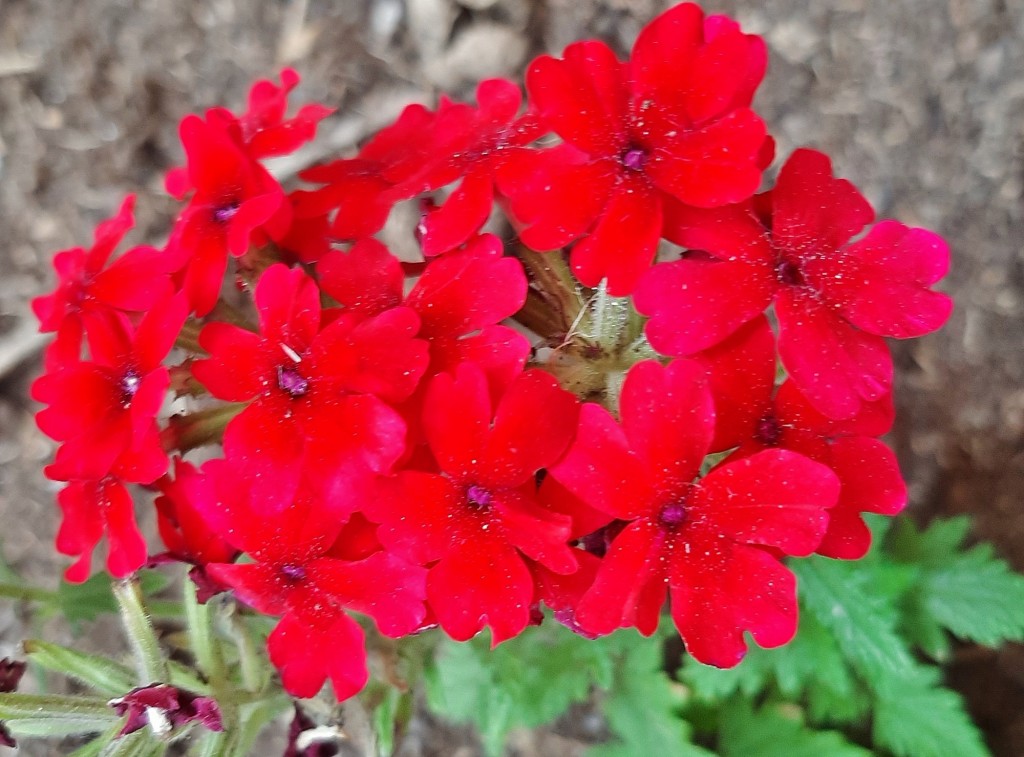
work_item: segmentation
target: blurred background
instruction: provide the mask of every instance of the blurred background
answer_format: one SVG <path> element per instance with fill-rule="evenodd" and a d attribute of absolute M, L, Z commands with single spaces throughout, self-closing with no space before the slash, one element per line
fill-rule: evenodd
<path fill-rule="evenodd" d="M 339 109 L 322 127 L 318 144 L 279 170 L 286 175 L 326 155 L 346 154 L 411 101 L 434 103 L 440 91 L 467 98 L 478 80 L 495 75 L 518 77 L 531 57 L 586 36 L 600 36 L 625 53 L 642 25 L 670 3 L 657 0 L 61 0 L 0 0 L 0 535 L 6 560 L 29 581 L 52 587 L 66 563 L 50 547 L 58 522 L 53 486 L 41 476 L 53 446 L 36 431 L 26 389 L 39 368 L 40 342 L 26 303 L 51 285 L 50 260 L 54 251 L 90 242 L 94 224 L 115 212 L 124 193 L 137 192 L 139 226 L 128 241 L 161 244 L 175 206 L 162 192 L 162 173 L 182 158 L 175 131 L 181 116 L 214 105 L 242 108 L 249 83 L 291 64 L 304 79 L 292 102 L 318 101 Z M 769 73 L 756 102 L 785 156 L 797 145 L 814 145 L 833 156 L 836 170 L 863 189 L 880 215 L 941 231 L 953 248 L 953 270 L 941 287 L 955 296 L 958 308 L 942 333 L 894 347 L 898 365 L 896 447 L 917 518 L 969 512 L 977 539 L 991 540 L 1018 569 L 1024 569 L 1024 0 L 708 0 L 705 10 L 733 14 L 747 31 L 764 35 L 772 52 Z M 994 651 L 960 648 L 950 673 L 998 754 L 1024 755 L 1024 647 Z M 11 653 L 27 632 L 24 608 L 0 603 L 0 656 Z M 575 754 L 572 737 L 555 733 L 521 738 L 516 754 Z M 471 735 L 454 731 L 437 734 L 442 754 L 476 754 Z M 85 626 L 86 643 L 102 645 L 103 626 Z"/>

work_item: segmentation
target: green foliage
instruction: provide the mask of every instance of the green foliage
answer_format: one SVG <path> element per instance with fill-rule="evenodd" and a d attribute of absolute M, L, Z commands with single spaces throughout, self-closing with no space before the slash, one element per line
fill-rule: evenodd
<path fill-rule="evenodd" d="M 603 643 L 611 647 L 619 647 L 612 684 L 603 701 L 603 710 L 609 727 L 617 738 L 611 743 L 589 749 L 588 757 L 628 757 L 645 754 L 669 757 L 700 757 L 712 754 L 692 744 L 690 724 L 679 716 L 685 697 L 685 692 L 665 675 L 659 638 L 645 639 L 632 632 L 621 632 Z"/>
<path fill-rule="evenodd" d="M 1007 640 L 1018 640 L 1024 637 L 1024 576 L 1013 573 L 1005 562 L 995 557 L 990 545 L 980 545 L 961 552 L 970 525 L 965 517 L 935 523 L 922 533 L 907 518 L 900 521 L 892 539 L 892 553 L 897 560 L 916 566 L 919 571 L 917 583 L 907 595 L 903 621 L 906 634 L 928 654 L 938 660 L 948 659 L 950 651 L 947 631 L 957 637 L 989 646 L 996 646 Z"/>
<path fill-rule="evenodd" d="M 882 745 L 899 757 L 983 757 L 989 754 L 978 730 L 964 711 L 960 697 L 954 692 L 939 685 L 940 671 L 933 667 L 918 666 L 912 673 L 893 680 L 879 690 L 873 709 L 873 736 L 876 743 Z"/>
<path fill-rule="evenodd" d="M 509 729 L 516 727 L 535 727 L 555 720 L 573 703 L 587 699 L 592 682 L 607 688 L 612 681 L 613 663 L 606 643 L 596 643 L 575 635 L 555 623 L 548 623 L 490 650 L 483 636 L 466 643 L 445 643 L 440 650 L 435 666 L 426 673 L 428 700 L 434 710 L 454 721 L 474 723 L 480 731 L 488 754 L 499 754 Z"/>
<path fill-rule="evenodd" d="M 748 700 L 738 697 L 729 702 L 721 711 L 719 748 L 723 757 L 847 757 L 871 757 L 869 751 L 849 743 L 843 735 L 835 731 L 816 731 L 805 727 L 801 720 L 799 709 L 767 706 L 755 711 Z"/>
<path fill-rule="evenodd" d="M 593 687 L 605 690 L 598 696 L 612 739 L 589 750 L 589 757 L 624 757 L 647 754 L 687 757 L 717 753 L 725 757 L 862 757 L 875 753 L 904 757 L 982 757 L 988 753 L 980 733 L 967 714 L 959 694 L 943 686 L 941 668 L 921 662 L 923 654 L 939 661 L 949 658 L 950 635 L 986 645 L 1024 639 L 1024 577 L 1014 573 L 985 546 L 963 547 L 969 527 L 965 519 L 938 521 L 922 531 L 907 519 L 869 518 L 876 544 L 864 560 L 848 562 L 816 557 L 789 562 L 798 579 L 802 615 L 798 632 L 791 644 L 769 651 L 752 644 L 746 659 L 733 669 L 721 670 L 684 658 L 677 684 L 665 676 L 659 636 L 646 641 L 630 630 L 594 642 L 581 639 L 552 623 L 489 651 L 482 641 L 448 645 L 430 676 L 430 704 L 452 719 L 476 723 L 491 755 L 499 752 L 509 728 L 552 722 L 574 702 L 586 700 Z"/>
<path fill-rule="evenodd" d="M 74 584 L 62 581 L 57 592 L 57 611 L 77 629 L 80 623 L 94 620 L 103 613 L 118 613 L 118 607 L 112 592 L 112 579 L 105 573 L 97 573 L 84 583 Z M 142 593 L 146 596 L 152 596 L 167 586 L 169 579 L 161 573 L 151 570 L 144 570 L 139 573 Z"/>

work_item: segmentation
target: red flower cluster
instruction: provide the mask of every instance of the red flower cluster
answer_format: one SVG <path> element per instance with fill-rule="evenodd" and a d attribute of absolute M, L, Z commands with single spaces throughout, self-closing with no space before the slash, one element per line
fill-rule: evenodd
<path fill-rule="evenodd" d="M 766 66 L 765 44 L 730 20 L 682 3 L 650 22 L 625 62 L 601 41 L 577 42 L 560 59 L 542 55 L 527 71 L 525 112 L 515 83 L 495 79 L 479 85 L 476 106 L 443 99 L 435 111 L 413 105 L 353 156 L 304 171 L 305 188 L 286 191 L 260 162 L 310 140 L 329 109 L 310 105 L 288 119 L 286 98 L 299 81 L 292 71 L 254 86 L 244 115 L 217 108 L 181 122 L 187 166 L 170 172 L 167 188 L 185 203 L 166 249 L 135 248 L 110 261 L 131 221 L 131 201 L 97 230 L 95 247 L 57 255 L 58 289 L 34 303 L 44 329 L 59 335 L 34 390 L 40 429 L 62 444 L 46 474 L 66 483 L 58 550 L 78 558 L 67 578 L 87 579 L 92 550 L 106 533 L 109 571 L 123 577 L 152 559 L 139 532 L 127 482 L 155 488 L 164 559 L 190 564 L 202 599 L 226 590 L 257 612 L 281 617 L 267 644 L 288 692 L 312 697 L 329 678 L 338 697 L 352 696 L 367 680 L 362 628 L 349 613 L 367 614 L 385 636 L 402 636 L 434 625 L 462 641 L 489 627 L 496 645 L 550 612 L 583 635 L 602 635 L 624 626 L 653 634 L 666 603 L 691 655 L 725 667 L 743 658 L 746 631 L 762 646 L 784 645 L 797 629 L 796 581 L 783 560 L 815 553 L 855 560 L 871 541 L 862 513 L 897 513 L 907 500 L 894 455 L 879 439 L 892 425 L 892 364 L 884 337 L 918 337 L 943 325 L 952 302 L 931 288 L 948 266 L 948 250 L 938 235 L 888 220 L 875 225 L 868 202 L 817 151 L 800 149 L 784 164 L 772 189 L 756 195 L 775 144 L 750 106 Z M 419 202 L 422 263 L 402 263 L 376 238 L 394 204 Z M 557 366 L 569 358 L 599 380 L 600 390 L 559 383 Z M 219 455 L 198 467 L 179 457 L 202 445 L 219 445 Z M 484 232 L 498 206 L 519 240 Z M 221 289 L 231 260 L 245 294 Z M 776 387 L 777 358 L 788 377 Z"/>

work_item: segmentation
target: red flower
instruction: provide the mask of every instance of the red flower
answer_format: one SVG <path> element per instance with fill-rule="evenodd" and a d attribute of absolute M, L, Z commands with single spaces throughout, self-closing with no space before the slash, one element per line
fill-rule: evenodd
<path fill-rule="evenodd" d="M 424 255 L 434 256 L 465 244 L 482 227 L 492 212 L 494 196 L 492 177 L 515 152 L 514 148 L 525 146 L 543 133 L 535 117 L 530 115 L 517 119 L 521 103 L 521 91 L 515 83 L 500 79 L 492 79 L 480 82 L 476 92 L 478 107 L 442 100 L 431 130 L 425 167 L 398 188 L 400 193 L 412 196 L 437 189 L 459 179 L 460 183 L 440 205 L 429 203 L 417 230 Z"/>
<path fill-rule="evenodd" d="M 158 304 L 144 316 L 136 329 L 123 315 L 112 313 L 88 332 L 91 360 L 70 362 L 36 380 L 32 388 L 32 398 L 50 405 L 37 413 L 36 420 L 41 430 L 53 439 L 63 442 L 52 465 L 47 468 L 47 476 L 57 480 L 99 481 L 110 473 L 131 482 L 149 483 L 163 475 L 167 467 L 167 457 L 161 446 L 155 418 L 163 403 L 169 383 L 168 370 L 161 364 L 173 345 L 185 321 L 187 306 L 183 298 L 177 295 Z"/>
<path fill-rule="evenodd" d="M 188 160 L 188 182 L 180 182 L 175 188 L 195 189 L 192 198 L 178 220 L 168 247 L 178 266 L 185 269 L 183 286 L 197 315 L 206 315 L 216 303 L 226 269 L 228 253 L 238 258 L 249 249 L 251 241 L 262 243 L 267 235 L 271 237 L 282 236 L 288 231 L 291 211 L 281 187 L 262 166 L 245 153 L 222 125 L 205 121 L 196 116 L 188 116 L 181 122 L 180 135 Z"/>
<path fill-rule="evenodd" d="M 207 567 L 212 578 L 232 587 L 240 599 L 264 614 L 284 616 L 267 640 L 271 660 L 280 671 L 285 689 L 297 697 L 314 697 L 329 676 L 339 700 L 356 694 L 367 680 L 363 631 L 346 611 L 362 612 L 372 616 L 383 634 L 396 637 L 415 631 L 424 619 L 424 570 L 381 551 L 357 561 L 340 559 L 331 552 L 343 524 L 332 505 L 302 490 L 293 500 L 279 500 L 269 506 L 252 497 L 254 487 L 237 479 L 228 461 L 212 461 L 205 465 L 206 481 L 192 481 L 191 493 L 195 505 L 217 532 L 237 548 L 249 554 L 255 562 L 240 564 L 213 564 Z"/>
<path fill-rule="evenodd" d="M 415 174 L 422 166 L 430 127 L 435 117 L 435 113 L 420 105 L 411 105 L 405 108 L 396 122 L 377 133 L 359 152 L 355 158 L 343 159 L 309 169 L 299 174 L 303 180 L 328 185 L 314 191 L 298 191 L 293 194 L 296 216 L 303 218 L 320 217 L 337 208 L 330 230 L 331 235 L 340 240 L 355 240 L 374 234 L 382 228 L 394 203 L 404 198 L 392 189 Z"/>
<path fill-rule="evenodd" d="M 56 538 L 57 551 L 62 554 L 79 558 L 65 571 L 65 580 L 78 584 L 87 580 L 91 572 L 91 554 L 105 533 L 108 543 L 107 569 L 115 578 L 124 578 L 140 568 L 146 563 L 147 547 L 135 518 L 134 505 L 130 494 L 120 480 L 109 476 L 97 481 L 73 481 L 60 491 L 57 498 L 63 514 L 63 519 Z"/>
<path fill-rule="evenodd" d="M 521 309 L 526 298 L 527 280 L 521 264 L 516 258 L 504 256 L 500 239 L 486 233 L 472 239 L 462 249 L 451 252 L 429 263 L 403 302 L 420 317 L 419 338 L 428 341 L 431 361 L 426 372 L 427 378 L 442 372 L 454 372 L 459 363 L 471 361 L 483 368 L 495 397 L 521 372 L 530 351 L 529 342 L 521 333 L 498 323 Z M 400 262 L 381 244 L 371 238 L 355 244 L 349 252 L 333 251 L 318 266 L 322 288 L 348 312 L 375 314 L 402 302 L 403 278 Z M 413 398 L 412 407 L 421 406 L 426 384 Z M 421 414 L 417 409 L 411 413 L 414 419 Z"/>
<path fill-rule="evenodd" d="M 563 60 L 541 55 L 528 70 L 527 87 L 533 109 L 566 143 L 553 149 L 516 154 L 498 174 L 499 189 L 509 197 L 513 216 L 524 226 L 520 234 L 527 245 L 538 250 L 556 249 L 588 233 L 572 250 L 571 265 L 582 284 L 593 287 L 606 277 L 610 295 L 630 295 L 642 273 L 650 266 L 662 229 L 662 203 L 665 195 L 700 207 L 714 207 L 751 197 L 761 180 L 760 154 L 767 140 L 763 122 L 748 107 L 766 66 L 766 50 L 760 38 L 743 34 L 735 24 L 719 17 L 705 18 L 696 4 L 677 5 L 656 18 L 640 33 L 628 64 L 622 64 L 608 46 L 598 41 L 577 42 L 566 48 Z"/>
<path fill-rule="evenodd" d="M 838 481 L 828 468 L 789 451 L 771 450 L 716 468 L 699 481 L 695 480 L 714 433 L 714 413 L 701 366 L 679 360 L 664 368 L 654 361 L 642 361 L 629 370 L 620 399 L 621 427 L 602 407 L 589 403 L 583 406 L 575 444 L 549 473 L 585 502 L 629 523 L 613 540 L 592 585 L 580 602 L 575 617 L 584 630 L 604 635 L 621 626 L 635 626 L 647 636 L 655 630 L 667 590 L 670 594 L 673 619 L 691 654 L 700 661 L 720 666 L 735 665 L 745 654 L 744 630 L 765 648 L 789 642 L 797 626 L 795 580 L 776 554 L 807 555 L 817 547 L 828 524 L 828 512 L 838 497 Z"/>
<path fill-rule="evenodd" d="M 468 640 L 488 624 L 495 645 L 518 634 L 528 625 L 535 586 L 525 558 L 534 560 L 563 575 L 577 569 L 576 557 L 566 543 L 570 533 L 570 518 L 545 508 L 537 499 L 535 473 L 558 460 L 571 440 L 578 410 L 577 399 L 559 388 L 554 378 L 540 370 L 528 371 L 515 380 L 494 409 L 483 372 L 472 363 L 464 363 L 453 376 L 441 374 L 434 379 L 425 406 L 424 424 L 428 443 L 442 473 L 402 470 L 385 494 L 366 504 L 367 517 L 382 523 L 377 535 L 388 550 L 418 564 L 431 565 L 427 580 L 427 597 L 440 625 L 454 640 Z"/>
<path fill-rule="evenodd" d="M 246 155 L 255 160 L 292 153 L 301 146 L 314 138 L 320 121 L 334 111 L 320 104 L 304 105 L 295 117 L 286 120 L 288 94 L 298 85 L 300 78 L 295 69 L 285 68 L 280 72 L 281 86 L 267 80 L 258 80 L 250 89 L 247 112 L 238 117 L 225 108 L 212 108 L 205 113 L 205 121 L 225 133 Z M 179 167 L 167 172 L 166 189 L 172 195 L 180 198 L 196 187 L 187 168 Z"/>
<path fill-rule="evenodd" d="M 166 475 L 155 483 L 161 494 L 153 501 L 157 511 L 159 534 L 167 549 L 166 553 L 150 558 L 151 564 L 170 560 L 187 563 L 194 566 L 189 572 L 189 576 L 197 588 L 200 603 L 227 588 L 218 584 L 206 574 L 205 567 L 210 563 L 234 562 L 239 552 L 212 530 L 189 496 L 189 489 L 194 486 L 193 481 L 200 475 L 193 465 L 176 458 L 175 478 Z"/>
<path fill-rule="evenodd" d="M 801 149 L 786 163 L 770 196 L 771 219 L 761 219 L 753 202 L 709 211 L 673 205 L 666 222 L 666 236 L 684 246 L 708 252 L 717 259 L 689 258 L 656 266 L 644 277 L 635 295 L 636 309 L 651 317 L 646 332 L 653 348 L 667 355 L 687 355 L 712 346 L 774 303 L 779 325 L 779 353 L 787 371 L 809 400 L 821 411 L 834 418 L 852 417 L 863 404 L 883 397 L 892 387 L 892 361 L 882 336 L 904 338 L 923 335 L 940 327 L 951 313 L 951 298 L 929 288 L 948 271 L 949 253 L 945 242 L 933 233 L 891 221 L 879 222 L 864 238 L 849 242 L 874 217 L 870 206 L 848 181 L 833 178 L 829 159 L 817 151 Z"/>
<path fill-rule="evenodd" d="M 355 239 L 375 233 L 382 227 L 394 203 L 460 182 L 440 206 L 430 201 L 418 230 L 424 254 L 430 257 L 464 245 L 486 222 L 493 207 L 493 173 L 508 157 L 512 149 L 527 144 L 542 133 L 533 117 L 517 118 L 521 102 L 520 89 L 507 80 L 493 79 L 481 82 L 477 89 L 478 107 L 442 99 L 435 113 L 419 106 L 409 106 L 393 125 L 383 130 L 361 150 L 357 158 L 341 160 L 302 173 L 304 180 L 327 183 L 327 187 L 307 193 L 297 193 L 297 213 L 303 217 L 316 216 L 338 207 L 331 232 L 340 239 Z"/>
<path fill-rule="evenodd" d="M 840 483 L 840 495 L 836 507 L 831 510 L 828 529 L 817 552 L 830 557 L 842 559 L 860 559 L 869 550 L 872 536 L 862 517 L 863 512 L 895 515 L 906 506 L 907 493 L 894 452 L 876 438 L 891 430 L 894 414 L 891 394 L 865 405 L 858 415 L 846 420 L 832 420 L 814 409 L 792 381 L 787 381 L 779 389 L 773 401 L 767 401 L 749 439 L 738 452 L 738 456 L 749 455 L 763 449 L 774 448 L 793 450 L 827 466 L 835 472 Z"/>
<path fill-rule="evenodd" d="M 171 286 L 167 273 L 162 268 L 162 252 L 150 247 L 135 247 L 107 266 L 111 255 L 126 233 L 134 225 L 133 212 L 135 196 L 130 194 L 124 201 L 117 216 L 98 224 L 95 233 L 95 242 L 89 250 L 76 248 L 56 253 L 53 263 L 58 279 L 55 292 L 32 299 L 32 309 L 40 322 L 40 332 L 57 332 L 56 341 L 47 349 L 47 369 L 53 370 L 80 357 L 82 340 L 86 322 L 115 310 L 142 311 L 151 307 L 152 303 L 170 294 Z"/>
<path fill-rule="evenodd" d="M 428 361 L 426 344 L 413 338 L 420 325 L 416 314 L 406 307 L 393 308 L 369 319 L 354 313 L 343 313 L 321 329 L 320 294 L 315 282 L 301 271 L 276 264 L 265 271 L 256 288 L 255 299 L 260 318 L 259 335 L 230 324 L 211 323 L 201 331 L 200 342 L 211 358 L 194 362 L 192 373 L 215 397 L 232 402 L 253 402 L 228 424 L 224 438 L 225 453 L 240 472 L 266 481 L 256 495 L 283 499 L 295 492 L 303 472 L 327 493 L 333 491 L 338 503 L 349 501 L 360 474 L 387 472 L 405 449 L 405 425 L 398 414 L 377 397 L 390 401 L 404 400 L 415 389 Z"/>

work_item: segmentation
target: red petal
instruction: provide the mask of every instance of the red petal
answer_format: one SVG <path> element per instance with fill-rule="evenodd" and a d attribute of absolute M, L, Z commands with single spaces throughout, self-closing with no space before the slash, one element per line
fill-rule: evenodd
<path fill-rule="evenodd" d="M 480 369 L 472 364 L 462 364 L 454 377 L 443 373 L 432 380 L 428 390 L 424 413 L 424 427 L 431 450 L 442 470 L 460 480 L 466 479 L 476 473 L 487 441 L 492 414 L 490 400 L 485 378 Z"/>
<path fill-rule="evenodd" d="M 664 367 L 653 359 L 635 364 L 629 371 L 620 394 L 620 418 L 632 451 L 644 462 L 653 480 L 651 485 L 660 492 L 675 490 L 690 483 L 697 475 L 714 433 L 715 417 L 704 369 L 696 362 L 677 360 Z"/>
<path fill-rule="evenodd" d="M 279 670 L 284 688 L 295 697 L 311 698 L 319 692 L 327 678 L 331 679 L 336 697 L 340 701 L 357 694 L 365 685 L 368 679 L 364 634 L 358 624 L 343 613 L 329 626 L 313 628 L 298 620 L 292 613 L 283 617 L 266 641 L 271 661 Z"/>
<path fill-rule="evenodd" d="M 297 490 L 303 460 L 304 440 L 296 419 L 286 416 L 277 404 L 258 400 L 229 422 L 225 430 L 223 443 L 226 456 L 237 469 L 239 474 L 260 482 L 260 486 L 255 488 L 253 496 L 263 507 L 280 508 L 287 504 Z"/>
<path fill-rule="evenodd" d="M 716 468 L 701 481 L 693 496 L 692 507 L 711 531 L 725 534 L 735 541 L 776 547 L 788 555 L 806 556 L 816 549 L 828 525 L 828 509 L 834 507 L 839 497 L 839 480 L 829 468 L 789 450 L 770 449 Z"/>
<path fill-rule="evenodd" d="M 396 638 L 410 633 L 420 626 L 425 616 L 424 600 L 426 595 L 426 570 L 404 562 L 386 552 L 378 552 L 356 563 L 332 559 L 315 560 L 308 568 L 310 579 L 321 590 L 333 596 L 343 607 L 372 616 L 385 636 Z"/>
<path fill-rule="evenodd" d="M 628 92 L 625 80 L 625 67 L 605 43 L 593 40 L 573 43 L 565 49 L 563 61 L 545 55 L 536 59 L 527 72 L 526 85 L 533 107 L 555 132 L 567 142 L 593 156 L 615 156 L 626 147 L 625 124 L 628 105 Z"/>
<path fill-rule="evenodd" d="M 843 316 L 853 324 L 870 333 L 899 338 L 917 337 L 935 331 L 945 323 L 952 311 L 953 303 L 947 294 L 931 291 L 928 287 L 946 274 L 949 263 L 949 248 L 942 238 L 927 230 L 910 228 L 893 221 L 884 221 L 873 228 L 865 237 L 846 248 L 840 255 L 850 257 L 854 263 L 847 271 L 839 259 L 833 266 L 843 275 L 841 280 L 835 275 L 823 279 L 821 287 L 827 297 L 840 304 Z"/>
<path fill-rule="evenodd" d="M 833 178 L 831 161 L 823 153 L 808 149 L 797 149 L 781 169 L 771 196 L 773 207 L 772 230 L 776 244 L 798 256 L 820 256 L 836 250 L 873 220 L 874 213 L 870 205 L 848 180 Z"/>
<path fill-rule="evenodd" d="M 519 634 L 528 624 L 534 592 L 532 576 L 516 550 L 500 539 L 481 536 L 475 540 L 459 543 L 429 572 L 427 580 L 427 596 L 441 626 L 455 641 L 465 641 L 473 637 L 486 625 L 492 628 L 492 643 L 496 645 Z"/>
<path fill-rule="evenodd" d="M 447 551 L 460 526 L 455 516 L 463 503 L 464 496 L 461 488 L 445 477 L 416 471 L 404 471 L 398 474 L 397 482 L 382 486 L 376 499 L 367 503 L 365 510 L 368 517 L 383 524 L 378 528 L 378 537 L 388 550 L 417 564 L 426 564 L 441 558 Z"/>
<path fill-rule="evenodd" d="M 491 213 L 493 200 L 493 180 L 488 170 L 476 170 L 467 174 L 459 185 L 439 207 L 428 212 L 422 222 L 423 231 L 420 240 L 424 256 L 435 256 L 456 248 L 465 243 L 484 225 Z"/>
<path fill-rule="evenodd" d="M 284 345 L 299 354 L 305 352 L 319 329 L 321 311 L 319 293 L 316 282 L 303 272 L 301 268 L 290 269 L 280 263 L 269 267 L 261 276 L 255 290 L 255 301 L 259 314 L 261 333 L 271 343 Z"/>
<path fill-rule="evenodd" d="M 735 545 L 712 538 L 703 543 L 693 543 L 689 555 L 683 550 L 674 551 L 670 585 L 673 619 L 691 655 L 702 663 L 719 667 L 732 667 L 741 661 L 747 651 L 743 633 L 746 629 L 761 646 L 771 648 L 787 643 L 795 634 L 798 614 L 794 576 L 772 556 L 760 549 Z"/>
<path fill-rule="evenodd" d="M 502 246 L 498 238 L 488 234 L 475 239 L 463 250 L 456 251 L 430 262 L 406 300 L 406 305 L 417 311 L 421 320 L 421 336 L 427 338 L 441 336 L 461 336 L 494 324 L 515 314 L 526 300 L 527 280 L 521 263 L 515 258 L 502 256 Z"/>
<path fill-rule="evenodd" d="M 769 234 L 755 214 L 750 202 L 709 209 L 690 207 L 669 196 L 664 199 L 665 220 L 663 232 L 664 236 L 674 243 L 690 249 L 705 251 L 720 259 L 728 261 L 739 260 L 752 263 L 769 262 L 774 263 L 775 255 L 771 247 Z"/>
<path fill-rule="evenodd" d="M 193 376 L 216 398 L 234 402 L 246 401 L 263 393 L 269 380 L 273 378 L 273 364 L 268 355 L 262 337 L 237 326 L 214 322 L 204 326 L 199 338 L 200 345 L 210 354 L 210 359 L 196 360 L 191 367 Z"/>
<path fill-rule="evenodd" d="M 606 278 L 608 294 L 616 297 L 630 295 L 641 276 L 651 265 L 661 236 L 662 220 L 660 197 L 643 179 L 625 177 L 615 189 L 592 232 L 573 247 L 570 259 L 573 271 L 584 286 L 595 287 Z"/>
<path fill-rule="evenodd" d="M 371 237 L 359 241 L 346 252 L 334 250 L 324 255 L 317 265 L 321 288 L 332 297 L 346 310 L 365 314 L 371 317 L 402 303 L 403 275 L 400 262 L 384 245 Z"/>
<path fill-rule="evenodd" d="M 894 366 L 887 346 L 881 337 L 859 331 L 807 294 L 785 287 L 779 291 L 775 304 L 775 310 L 779 325 L 778 349 L 780 357 L 791 378 L 808 400 L 821 412 L 833 418 L 849 418 L 858 412 L 864 403 L 878 400 L 890 392 Z"/>
<path fill-rule="evenodd" d="M 581 406 L 579 426 L 575 441 L 563 459 L 549 469 L 549 474 L 588 505 L 616 517 L 629 520 L 649 514 L 658 497 L 646 465 L 630 448 L 626 435 L 605 409 L 591 402 Z"/>
<path fill-rule="evenodd" d="M 645 173 L 656 186 L 684 203 L 704 208 L 736 203 L 751 197 L 761 182 L 759 155 L 766 137 L 765 123 L 750 109 L 739 109 L 697 131 L 685 131 L 654 145 Z"/>
<path fill-rule="evenodd" d="M 603 160 L 593 162 L 570 145 L 564 144 L 551 149 L 519 151 L 500 166 L 496 178 L 499 189 L 509 200 L 511 217 L 520 227 L 521 241 L 532 249 L 542 251 L 558 249 L 584 234 L 593 224 L 606 204 L 621 165 L 616 161 Z"/>
<path fill-rule="evenodd" d="M 731 336 L 712 348 L 693 356 L 693 360 L 707 368 L 715 413 L 715 434 L 710 451 L 723 451 L 740 445 L 751 437 L 758 421 L 770 411 L 776 371 L 775 340 L 765 316 L 760 316 L 740 328 Z"/>
<path fill-rule="evenodd" d="M 645 332 L 653 348 L 664 355 L 683 356 L 711 348 L 766 310 L 777 286 L 771 269 L 761 265 L 696 259 L 684 259 L 674 262 L 657 264 L 644 275 L 635 292 L 634 299 L 637 311 L 650 317 Z"/>
<path fill-rule="evenodd" d="M 544 565 L 556 573 L 565 574 L 574 572 L 578 566 L 574 550 L 567 546 L 571 529 L 571 519 L 567 516 L 550 510 L 540 505 L 529 491 L 505 491 L 495 494 L 492 504 L 494 514 L 500 522 L 501 531 L 508 543 L 520 550 L 528 557 Z"/>
<path fill-rule="evenodd" d="M 582 598 L 577 608 L 576 619 L 586 631 L 599 635 L 607 634 L 628 623 L 635 613 L 639 596 L 644 593 L 648 583 L 665 584 L 665 575 L 661 553 L 661 530 L 649 520 L 644 519 L 630 524 L 616 537 L 603 561 L 592 586 Z"/>
<path fill-rule="evenodd" d="M 531 370 L 523 374 L 512 383 L 497 407 L 492 428 L 487 436 L 483 453 L 475 472 L 477 481 L 485 486 L 499 488 L 517 486 L 530 481 L 539 469 L 548 467 L 560 458 L 574 436 L 580 404 L 575 396 L 559 387 L 557 379 L 543 370 Z"/>

